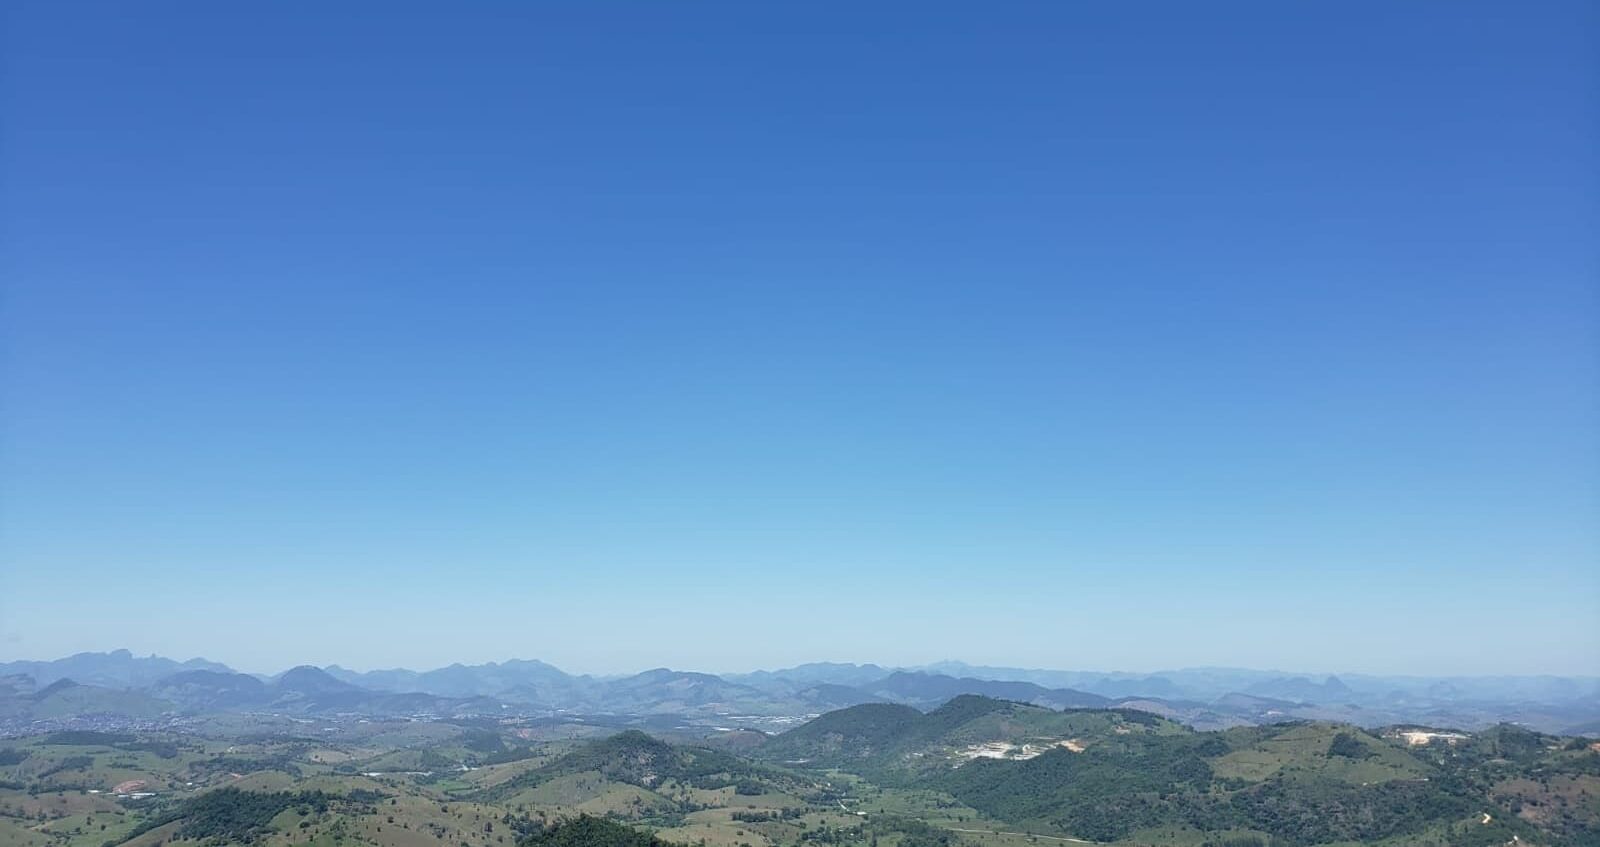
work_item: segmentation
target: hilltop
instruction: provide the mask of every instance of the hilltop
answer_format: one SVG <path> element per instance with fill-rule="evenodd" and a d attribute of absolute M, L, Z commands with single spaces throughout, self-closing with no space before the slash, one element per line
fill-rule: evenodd
<path fill-rule="evenodd" d="M 586 742 L 549 762 L 524 771 L 496 785 L 484 795 L 513 804 L 552 799 L 588 811 L 625 809 L 632 814 L 665 813 L 693 804 L 708 793 L 730 790 L 737 794 L 760 794 L 768 792 L 806 792 L 814 789 L 812 782 L 756 761 L 701 746 L 670 744 L 638 730 L 627 730 L 605 738 Z"/>
<path fill-rule="evenodd" d="M 919 772 L 982 758 L 1029 759 L 1057 747 L 1080 747 L 1111 735 L 1181 732 L 1180 726 L 1157 716 L 1124 710 L 1055 710 L 1044 707 L 969 694 L 955 697 L 927 713 L 899 704 L 865 704 L 829 713 L 772 739 L 758 750 L 763 757 L 814 767 L 841 767 L 891 781 L 907 780 Z"/>

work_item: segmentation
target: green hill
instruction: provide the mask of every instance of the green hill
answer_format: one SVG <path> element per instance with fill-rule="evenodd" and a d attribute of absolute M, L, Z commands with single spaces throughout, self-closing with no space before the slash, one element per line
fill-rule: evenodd
<path fill-rule="evenodd" d="M 1500 727 L 1456 744 L 1417 749 L 1346 724 L 1301 722 L 1201 733 L 1144 712 L 1093 709 L 1061 711 L 967 695 L 925 714 L 898 706 L 866 705 L 830 713 L 767 742 L 760 754 L 816 768 L 839 768 L 884 785 L 935 791 L 1015 829 L 1100 841 L 1204 840 L 1205 833 L 1226 833 L 1289 845 L 1360 843 L 1423 844 L 1504 844 L 1516 836 L 1525 844 L 1550 843 L 1546 835 L 1584 832 L 1600 811 L 1587 792 L 1600 787 L 1600 769 L 1586 771 L 1600 753 L 1511 726 Z"/>
<path fill-rule="evenodd" d="M 117 689 L 79 684 L 67 679 L 60 679 L 33 694 L 0 693 L 0 717 L 41 720 L 89 715 L 110 715 L 138 718 L 152 718 L 174 710 L 173 704 L 140 691 Z"/>
<path fill-rule="evenodd" d="M 883 755 L 905 741 L 924 714 L 909 706 L 881 703 L 868 703 L 824 714 L 805 724 L 775 737 L 759 750 L 764 757 L 817 766 L 840 766 L 868 761 Z"/>
<path fill-rule="evenodd" d="M 1099 745 L 1079 753 L 1063 747 L 1026 760 L 979 759 L 932 777 L 928 783 L 987 815 L 1018 825 L 1038 825 L 1094 840 L 1112 840 L 1125 837 L 1141 826 L 1153 826 L 1168 822 L 1166 803 L 1151 800 L 1178 792 L 1203 792 L 1214 777 L 1205 755 L 1220 745 L 1191 736 L 1149 736 L 1133 742 Z"/>
<path fill-rule="evenodd" d="M 496 788 L 495 796 L 509 796 L 521 790 L 564 777 L 592 775 L 604 780 L 654 790 L 670 782 L 681 786 L 704 789 L 735 787 L 748 792 L 793 783 L 793 778 L 773 768 L 724 752 L 702 747 L 682 747 L 669 744 L 637 730 L 629 730 L 609 737 L 587 743 L 545 765 L 523 773 Z"/>
<path fill-rule="evenodd" d="M 763 757 L 813 767 L 844 768 L 882 781 L 900 782 L 921 774 L 959 766 L 974 759 L 995 758 L 1029 759 L 1059 747 L 1082 748 L 1126 736 L 1189 733 L 1184 727 L 1147 713 L 1096 709 L 1062 711 L 975 695 L 962 695 L 925 714 L 904 705 L 866 704 L 829 713 L 770 740 L 759 752 Z"/>
<path fill-rule="evenodd" d="M 521 839 L 517 847 L 668 847 L 669 842 L 665 842 L 646 832 L 609 820 L 587 815 L 583 815 Z"/>
<path fill-rule="evenodd" d="M 1287 779 L 1325 779 L 1354 784 L 1374 784 L 1397 780 L 1427 778 L 1435 771 L 1404 748 L 1354 727 L 1323 722 L 1228 729 L 1220 734 L 1229 744 L 1231 751 L 1212 762 L 1218 778 L 1256 782 L 1275 777 Z"/>
<path fill-rule="evenodd" d="M 272 820 L 284 811 L 299 807 L 309 814 L 313 811 L 326 812 L 332 804 L 352 804 L 345 798 L 332 796 L 319 791 L 281 792 L 263 792 L 243 791 L 233 788 L 223 788 L 196 796 L 181 803 L 169 812 L 152 818 L 128 834 L 130 840 L 163 827 L 171 831 L 173 839 L 193 840 L 215 844 L 250 843 L 273 831 Z"/>
<path fill-rule="evenodd" d="M 1097 841 L 1129 840 L 1148 830 L 1248 831 L 1294 845 L 1401 840 L 1405 843 L 1485 843 L 1492 835 L 1502 843 L 1519 834 L 1525 842 L 1534 832 L 1479 788 L 1428 762 L 1395 743 L 1351 727 L 1326 723 L 1302 723 L 1207 733 L 1125 735 L 1075 752 L 1061 748 L 1026 761 L 983 760 L 937 775 L 928 783 L 987 815 L 1024 828 L 1041 828 Z M 1453 828 L 1476 821 L 1481 827 L 1452 834 Z M 1496 827 L 1480 824 L 1483 813 L 1500 822 Z"/>

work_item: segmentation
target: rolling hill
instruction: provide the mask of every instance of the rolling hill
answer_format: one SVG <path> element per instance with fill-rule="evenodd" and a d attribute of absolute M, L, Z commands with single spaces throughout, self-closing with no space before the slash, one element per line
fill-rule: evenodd
<path fill-rule="evenodd" d="M 497 799 L 555 796 L 550 789 L 566 793 L 564 799 L 579 804 L 603 797 L 611 786 L 629 786 L 644 792 L 631 794 L 627 800 L 638 808 L 661 810 L 674 808 L 693 792 L 734 788 L 741 793 L 800 790 L 806 780 L 760 762 L 706 747 L 673 745 L 636 730 L 628 730 L 609 737 L 590 741 L 544 765 L 526 771 L 496 786 L 487 796 Z"/>
<path fill-rule="evenodd" d="M 1025 847 L 1074 839 L 1142 847 L 1384 845 L 1391 847 L 1592 846 L 1600 829 L 1600 754 L 1588 739 L 1554 737 L 1507 724 L 1474 733 L 1408 725 L 1374 731 L 1318 720 L 1202 733 L 1142 712 L 1114 709 L 1055 710 L 968 694 L 925 712 L 899 704 L 865 704 L 832 712 L 776 737 L 741 731 L 740 743 L 760 743 L 752 758 L 628 730 L 602 737 L 587 719 L 563 727 L 541 718 L 426 720 L 328 715 L 231 717 L 202 731 L 55 731 L 0 742 L 0 843 L 31 847 L 151 847 L 174 843 L 250 843 L 265 847 L 507 847 L 588 813 L 655 828 L 662 841 L 722 847 Z M 349 694 L 315 673 L 297 673 L 286 686 L 311 697 Z"/>
<path fill-rule="evenodd" d="M 960 695 L 925 713 L 904 704 L 865 704 L 833 712 L 775 737 L 759 749 L 759 755 L 769 759 L 815 767 L 836 767 L 859 772 L 878 780 L 900 783 L 922 774 L 985 758 L 1027 759 L 1062 745 L 1078 747 L 1123 734 L 1180 733 L 1182 728 L 1156 716 L 1120 710 L 1079 710 L 1063 711 L 975 695 Z"/>
<path fill-rule="evenodd" d="M 174 704 L 144 691 L 80 684 L 70 679 L 59 678 L 35 692 L 25 685 L 12 685 L 0 691 L 0 717 L 34 721 L 91 716 L 114 715 L 129 718 L 151 718 L 174 711 Z"/>
<path fill-rule="evenodd" d="M 229 709 L 261 705 L 271 700 L 268 684 L 255 677 L 243 674 L 205 670 L 194 670 L 177 673 L 157 681 L 151 689 L 154 694 L 172 702 L 187 711 L 203 711 Z"/>
<path fill-rule="evenodd" d="M 1297 845 L 1353 842 L 1408 844 L 1536 844 L 1553 832 L 1572 837 L 1600 821 L 1600 754 L 1582 741 L 1566 741 L 1508 725 L 1477 734 L 1388 731 L 1373 733 L 1345 724 L 1309 720 L 1202 733 L 1143 712 L 1097 709 L 1059 711 L 968 695 L 925 713 L 900 705 L 871 704 L 840 710 L 773 738 L 758 753 L 798 767 L 847 770 L 881 785 L 940 792 L 988 817 L 1023 830 L 1097 841 L 1156 841 L 1220 831 Z M 1521 792 L 1540 792 L 1537 802 Z"/>

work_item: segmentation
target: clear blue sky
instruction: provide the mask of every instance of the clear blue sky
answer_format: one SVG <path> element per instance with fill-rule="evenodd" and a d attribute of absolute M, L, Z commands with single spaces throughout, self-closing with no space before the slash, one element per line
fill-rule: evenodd
<path fill-rule="evenodd" d="M 0 143 L 4 300 L 0 659 L 126 647 L 271 671 L 302 661 L 364 667 L 541 657 L 574 670 L 732 669 L 816 659 L 973 662 L 1133 670 L 1200 664 L 1389 672 L 1600 672 L 1600 346 L 1597 342 L 1597 6 L 1585 2 L 1246 3 L 126 3 L 5 3 Z"/>

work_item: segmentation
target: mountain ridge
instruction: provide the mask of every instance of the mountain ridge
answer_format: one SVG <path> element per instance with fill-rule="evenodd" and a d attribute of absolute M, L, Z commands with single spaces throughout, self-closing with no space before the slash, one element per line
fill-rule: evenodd
<path fill-rule="evenodd" d="M 115 714 L 124 708 L 140 715 L 238 710 L 461 715 L 520 712 L 679 716 L 709 720 L 728 714 L 793 718 L 874 702 L 902 703 L 928 710 L 963 694 L 976 694 L 1060 709 L 1108 707 L 1138 709 L 1202 729 L 1303 719 L 1336 720 L 1369 727 L 1408 722 L 1478 727 L 1512 719 L 1549 732 L 1600 725 L 1600 678 L 1551 676 L 1451 678 L 1314 675 L 1208 668 L 1140 675 L 996 668 L 949 661 L 928 665 L 963 675 L 869 664 L 820 662 L 741 674 L 713 674 L 660 667 L 616 678 L 575 675 L 539 659 L 516 659 L 473 665 L 458 663 L 422 672 L 396 668 L 359 672 L 337 666 L 297 666 L 274 676 L 239 673 L 208 659 L 176 660 L 119 650 L 106 653 L 81 653 L 55 660 L 0 663 L 0 678 L 27 681 L 0 686 L 0 714 L 18 720 L 39 712 L 71 716 L 73 697 L 56 697 L 48 709 L 22 696 L 67 679 L 87 687 L 76 695 L 83 708 Z M 1078 680 L 1084 687 L 1050 687 L 1063 680 Z M 1029 679 L 991 679 L 1002 672 Z"/>

